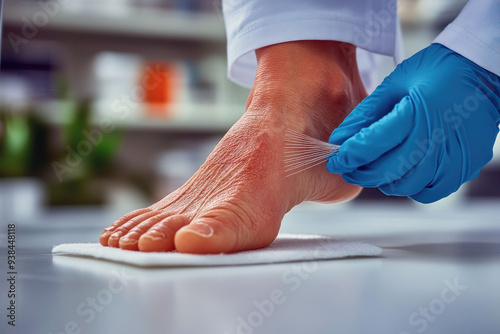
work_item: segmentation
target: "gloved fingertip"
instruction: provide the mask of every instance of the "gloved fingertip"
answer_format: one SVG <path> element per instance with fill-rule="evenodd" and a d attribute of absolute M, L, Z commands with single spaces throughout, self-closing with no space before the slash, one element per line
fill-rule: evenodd
<path fill-rule="evenodd" d="M 341 174 L 341 176 L 346 183 L 355 185 L 362 186 L 357 180 L 351 177 L 345 173 L 343 174 Z"/>
<path fill-rule="evenodd" d="M 408 196 L 408 197 L 417 202 L 424 204 L 430 204 L 435 202 L 447 196 L 439 195 L 435 194 L 437 193 L 431 193 L 425 191 L 425 190 L 423 191 L 418 193 L 414 195 Z"/>
<path fill-rule="evenodd" d="M 398 195 L 396 191 L 396 189 L 393 183 L 392 182 L 378 187 L 379 190 L 384 194 L 388 196 L 396 196 Z"/>
<path fill-rule="evenodd" d="M 374 188 L 378 186 L 378 181 L 371 178 L 366 178 L 363 174 L 358 171 L 354 171 L 346 173 L 345 173 L 341 175 L 345 182 L 351 184 L 360 186 L 366 188 Z"/>
<path fill-rule="evenodd" d="M 479 176 L 480 172 L 480 170 L 479 170 L 475 172 L 471 175 L 463 182 L 462 183 L 462 184 L 466 182 L 468 182 L 475 179 Z"/>
<path fill-rule="evenodd" d="M 345 156 L 345 152 L 344 152 L 341 147 L 338 152 L 335 154 L 327 158 L 327 168 L 330 173 L 336 174 L 340 174 L 352 171 L 355 168 L 352 168 L 348 165 L 346 163 L 347 160 Z"/>
<path fill-rule="evenodd" d="M 384 194 L 388 196 L 408 196 L 409 198 L 408 189 L 405 188 L 405 184 L 403 182 L 403 184 L 396 182 L 391 182 L 386 184 L 385 184 L 378 187 L 379 190 Z"/>
<path fill-rule="evenodd" d="M 343 130 L 345 129 L 339 128 L 338 128 L 334 130 L 333 131 L 330 136 L 328 142 L 331 144 L 337 145 L 341 145 L 347 138 L 346 137 L 346 131 Z"/>
<path fill-rule="evenodd" d="M 332 156 L 327 158 L 327 169 L 330 173 L 335 174 L 339 174 L 340 168 L 338 168 L 338 163 L 336 158 L 334 157 L 336 156 Z"/>

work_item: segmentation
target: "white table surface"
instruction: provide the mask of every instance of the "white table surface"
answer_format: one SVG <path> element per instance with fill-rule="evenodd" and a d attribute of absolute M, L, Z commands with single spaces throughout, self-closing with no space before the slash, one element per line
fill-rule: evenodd
<path fill-rule="evenodd" d="M 500 333 L 500 202 L 468 204 L 442 210 L 424 210 L 416 206 L 392 206 L 383 202 L 377 205 L 301 205 L 285 217 L 281 232 L 331 235 L 339 238 L 363 240 L 384 248 L 383 255 L 377 258 L 359 258 L 328 261 L 231 267 L 147 269 L 88 259 L 50 255 L 52 245 L 69 242 L 95 242 L 100 232 L 116 216 L 104 210 L 62 210 L 45 214 L 29 224 L 17 224 L 16 327 L 8 326 L 5 314 L 8 300 L 3 287 L 0 302 L 2 310 L 0 333 L 115 333 L 119 334 L 138 333 L 374 333 L 395 334 L 420 333 Z M 2 246 L 2 269 L 6 274 L 6 249 Z M 6 227 L 1 227 L 2 244 L 5 245 Z"/>

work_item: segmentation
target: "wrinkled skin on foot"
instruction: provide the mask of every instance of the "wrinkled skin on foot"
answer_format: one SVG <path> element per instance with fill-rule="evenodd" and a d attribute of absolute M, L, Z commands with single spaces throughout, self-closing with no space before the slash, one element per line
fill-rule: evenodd
<path fill-rule="evenodd" d="M 133 211 L 117 220 L 101 234 L 100 243 L 104 246 L 143 251 L 172 251 L 201 254 L 218 253 L 228 253 L 265 247 L 276 238 L 283 216 L 296 205 L 304 201 L 337 202 L 348 200 L 356 196 L 362 188 L 345 183 L 340 176 L 329 173 L 324 164 L 285 178 L 284 158 L 285 130 L 289 128 L 327 142 L 331 132 L 366 94 L 360 80 L 355 59 L 354 47 L 348 44 L 328 41 L 299 41 L 274 45 L 257 50 L 258 69 L 254 85 L 248 99 L 246 111 L 242 117 L 228 132 L 200 168 L 187 183 L 150 207 Z"/>

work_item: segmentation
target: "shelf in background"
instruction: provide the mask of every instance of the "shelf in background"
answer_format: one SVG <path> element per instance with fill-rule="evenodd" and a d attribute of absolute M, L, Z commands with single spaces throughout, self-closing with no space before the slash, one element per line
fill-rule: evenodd
<path fill-rule="evenodd" d="M 103 5 L 99 6 L 82 3 L 69 2 L 64 4 L 54 1 L 58 7 L 54 7 L 51 11 L 42 9 L 38 2 L 9 0 L 5 2 L 4 19 L 5 25 L 24 26 L 26 19 L 32 24 L 43 17 L 47 17 L 46 24 L 40 24 L 39 28 L 68 32 L 75 32 L 92 35 L 124 36 L 128 37 L 176 39 L 224 43 L 226 39 L 222 16 L 212 13 L 195 13 L 148 8 L 141 8 L 124 6 L 113 8 L 108 5 L 108 9 Z"/>
<path fill-rule="evenodd" d="M 172 110 L 172 116 L 163 118 L 159 117 L 148 117 L 143 106 L 135 108 L 130 108 L 126 110 L 113 112 L 110 103 L 105 102 L 101 102 L 94 105 L 91 124 L 97 127 L 111 124 L 116 127 L 127 130 L 152 130 L 186 132 L 219 133 L 223 133 L 229 130 L 232 125 L 244 114 L 245 105 L 199 105 L 195 104 L 185 105 L 180 105 Z M 69 120 L 71 116 L 71 110 L 73 110 L 71 102 L 58 102 L 52 101 L 37 104 L 38 115 L 48 124 L 60 126 L 66 124 Z"/>

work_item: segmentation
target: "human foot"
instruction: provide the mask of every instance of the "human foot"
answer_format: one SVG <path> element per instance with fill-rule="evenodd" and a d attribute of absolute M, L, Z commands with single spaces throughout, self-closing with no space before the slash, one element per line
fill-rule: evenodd
<path fill-rule="evenodd" d="M 141 251 L 168 251 L 175 250 L 185 253 L 227 253 L 260 248 L 270 244 L 277 236 L 283 216 L 294 206 L 306 200 L 328 202 L 337 202 L 347 200 L 357 195 L 361 188 L 346 183 L 337 175 L 330 174 L 324 165 L 318 166 L 289 177 L 285 176 L 284 156 L 285 132 L 289 129 L 326 141 L 331 132 L 365 95 L 357 72 L 352 46 L 335 42 L 302 41 L 275 45 L 258 50 L 258 73 L 248 101 L 246 113 L 231 129 L 216 147 L 206 161 L 187 183 L 152 206 L 131 212 L 116 221 L 101 234 L 100 241 L 101 245 Z"/>

